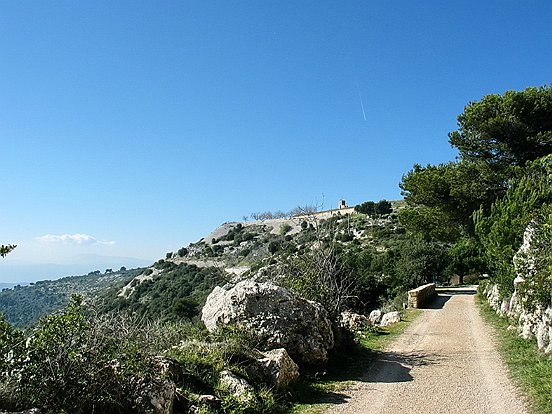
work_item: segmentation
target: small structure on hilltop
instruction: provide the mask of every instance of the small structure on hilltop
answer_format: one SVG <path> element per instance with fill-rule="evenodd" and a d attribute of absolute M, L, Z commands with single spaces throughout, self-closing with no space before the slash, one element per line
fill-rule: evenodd
<path fill-rule="evenodd" d="M 339 201 L 339 203 L 338 208 L 340 209 L 344 209 L 348 208 L 348 207 L 345 200 L 344 201 L 343 199 Z"/>

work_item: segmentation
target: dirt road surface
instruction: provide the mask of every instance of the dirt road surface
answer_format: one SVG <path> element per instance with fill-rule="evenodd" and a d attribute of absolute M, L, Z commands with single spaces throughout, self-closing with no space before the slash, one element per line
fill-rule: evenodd
<path fill-rule="evenodd" d="M 492 331 L 484 323 L 474 302 L 474 292 L 441 293 L 430 309 L 426 309 L 382 355 L 368 367 L 365 374 L 358 383 L 345 393 L 344 403 L 332 407 L 327 414 L 418 414 L 450 414 L 469 413 L 524 414 L 528 412 L 523 398 L 514 387 L 500 358 L 492 338 Z"/>

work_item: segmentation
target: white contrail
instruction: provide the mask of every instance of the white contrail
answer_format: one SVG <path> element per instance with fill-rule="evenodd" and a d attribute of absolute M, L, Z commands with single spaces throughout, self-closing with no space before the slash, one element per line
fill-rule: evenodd
<path fill-rule="evenodd" d="M 360 90 L 360 88 L 358 88 L 359 95 L 361 107 L 363 116 L 365 121 L 367 120 L 362 97 Z"/>

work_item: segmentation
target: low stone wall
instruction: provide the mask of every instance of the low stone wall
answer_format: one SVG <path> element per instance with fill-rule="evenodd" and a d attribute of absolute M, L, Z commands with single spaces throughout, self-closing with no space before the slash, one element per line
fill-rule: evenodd
<path fill-rule="evenodd" d="M 431 283 L 419 287 L 415 289 L 408 291 L 408 308 L 419 308 L 429 303 L 437 296 L 435 288 L 436 287 L 435 283 Z"/>

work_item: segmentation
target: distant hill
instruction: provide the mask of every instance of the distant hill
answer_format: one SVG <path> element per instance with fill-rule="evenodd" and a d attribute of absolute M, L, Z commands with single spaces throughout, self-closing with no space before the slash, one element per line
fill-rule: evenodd
<path fill-rule="evenodd" d="M 97 270 L 86 275 L 65 277 L 60 279 L 41 281 L 24 286 L 9 284 L 3 285 L 13 285 L 4 287 L 0 293 L 0 310 L 9 322 L 20 327 L 26 327 L 31 325 L 44 315 L 54 312 L 66 305 L 71 295 L 76 293 L 91 297 L 97 297 L 108 289 L 118 285 L 122 286 L 142 272 L 142 268 L 127 270 L 123 267 L 119 271 L 102 273 Z"/>
<path fill-rule="evenodd" d="M 17 285 L 21 285 L 24 286 L 29 284 L 27 283 L 0 283 L 0 291 L 4 289 L 10 289 Z"/>
<path fill-rule="evenodd" d="M 64 306 L 71 294 L 78 293 L 96 299 L 100 310 L 108 312 L 128 312 L 139 316 L 172 320 L 183 318 L 191 320 L 197 317 L 207 296 L 214 287 L 243 278 L 264 277 L 270 273 L 278 273 L 280 264 L 290 252 L 302 251 L 316 243 L 316 228 L 332 229 L 323 237 L 331 237 L 344 247 L 358 249 L 368 249 L 376 254 L 382 254 L 397 243 L 403 236 L 404 230 L 399 224 L 395 213 L 402 207 L 403 202 L 392 202 L 393 212 L 385 215 L 371 215 L 354 212 L 352 208 L 344 210 L 333 210 L 300 216 L 241 222 L 224 223 L 204 238 L 167 255 L 150 266 L 130 270 L 108 271 L 103 273 L 97 270 L 86 275 L 32 283 L 28 286 L 18 286 L 0 291 L 0 312 L 4 313 L 8 321 L 19 326 L 30 326 L 41 317 Z"/>
<path fill-rule="evenodd" d="M 404 236 L 404 230 L 399 224 L 395 212 L 402 207 L 402 202 L 392 202 L 393 213 L 383 215 L 369 215 L 355 212 L 351 209 L 326 211 L 307 215 L 243 222 L 227 222 L 218 227 L 206 237 L 175 252 L 171 252 L 131 280 L 123 287 L 109 289 L 101 296 L 105 311 L 126 311 L 139 316 L 172 320 L 181 318 L 194 319 L 199 314 L 207 296 L 215 285 L 223 285 L 244 278 L 263 278 L 280 272 L 279 265 L 286 261 L 286 256 L 312 247 L 320 236 L 319 231 L 324 232 L 323 238 L 331 237 L 341 246 L 350 249 L 365 249 L 377 255 L 382 254 L 394 246 Z"/>
<path fill-rule="evenodd" d="M 25 282 L 25 284 L 40 280 L 49 280 L 58 279 L 65 276 L 86 274 L 92 270 L 119 269 L 123 266 L 127 268 L 136 268 L 148 266 L 152 263 L 152 260 L 146 260 L 129 257 L 106 256 L 90 254 L 85 255 L 80 255 L 70 258 L 67 263 L 62 264 L 54 263 L 32 263 L 15 261 L 11 261 L 9 256 L 1 262 L 0 271 L 0 280 L 14 284 Z"/>

